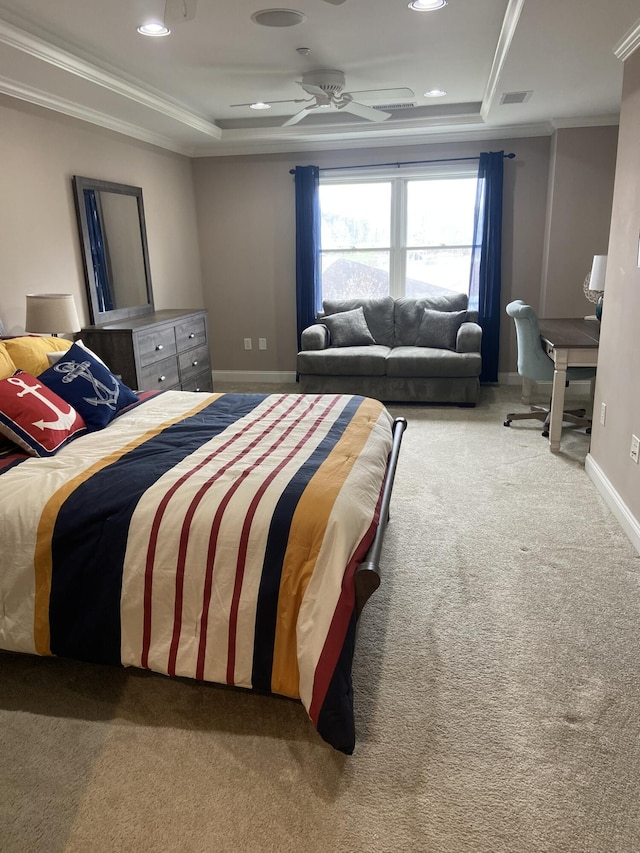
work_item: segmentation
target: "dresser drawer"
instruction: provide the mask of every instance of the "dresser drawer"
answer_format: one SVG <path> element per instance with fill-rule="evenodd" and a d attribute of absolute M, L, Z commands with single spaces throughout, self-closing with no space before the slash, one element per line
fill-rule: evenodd
<path fill-rule="evenodd" d="M 211 373 L 208 369 L 208 371 L 195 375 L 189 376 L 186 380 L 182 382 L 182 390 L 196 392 L 209 392 L 213 390 L 213 386 Z"/>
<path fill-rule="evenodd" d="M 165 326 L 148 332 L 141 333 L 137 335 L 137 343 L 139 356 L 140 366 L 144 367 L 166 358 L 176 353 L 176 340 L 173 326 Z"/>
<path fill-rule="evenodd" d="M 204 316 L 199 316 L 177 324 L 175 328 L 175 335 L 178 353 L 195 346 L 200 346 L 206 343 L 207 337 L 206 321 Z"/>
<path fill-rule="evenodd" d="M 193 373 L 200 373 L 209 368 L 209 357 L 208 346 L 204 345 L 179 354 L 178 359 L 181 378 L 183 379 Z"/>
<path fill-rule="evenodd" d="M 140 372 L 140 390 L 144 390 L 167 389 L 175 386 L 179 388 L 180 384 L 177 359 L 174 357 L 156 363 L 143 368 Z"/>

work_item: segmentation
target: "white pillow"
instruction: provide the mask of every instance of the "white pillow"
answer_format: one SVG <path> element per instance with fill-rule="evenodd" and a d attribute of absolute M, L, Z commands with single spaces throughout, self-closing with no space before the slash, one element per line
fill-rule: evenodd
<path fill-rule="evenodd" d="M 59 352 L 55 352 L 47 353 L 47 358 L 50 366 L 53 366 L 62 356 L 67 354 L 64 350 Z M 100 363 L 107 367 L 104 361 L 91 350 L 79 339 L 75 343 L 95 358 Z"/>

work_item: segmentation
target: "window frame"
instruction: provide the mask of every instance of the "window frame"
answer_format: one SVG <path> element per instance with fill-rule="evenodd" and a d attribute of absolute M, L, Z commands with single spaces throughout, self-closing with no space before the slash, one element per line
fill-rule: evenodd
<path fill-rule="evenodd" d="M 362 183 L 391 183 L 390 218 L 390 247 L 380 247 L 380 251 L 389 251 L 389 295 L 395 298 L 405 296 L 407 253 L 410 249 L 423 247 L 407 247 L 407 209 L 408 183 L 411 181 L 471 178 L 477 179 L 478 169 L 476 161 L 457 163 L 437 163 L 411 166 L 359 167 L 353 172 L 346 170 L 331 174 L 320 174 L 320 185 L 344 185 Z M 322 268 L 321 261 L 324 251 L 321 246 L 319 261 Z M 474 249 L 472 243 L 460 247 Z M 325 250 L 328 255 L 339 250 Z M 322 292 L 322 272 L 320 282 Z"/>

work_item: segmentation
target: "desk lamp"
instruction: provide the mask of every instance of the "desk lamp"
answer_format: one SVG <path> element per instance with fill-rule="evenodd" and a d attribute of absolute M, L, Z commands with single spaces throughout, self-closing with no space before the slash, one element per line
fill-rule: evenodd
<path fill-rule="evenodd" d="M 72 294 L 46 293 L 44 294 L 27 294 L 26 299 L 26 320 L 25 329 L 27 333 L 48 334 L 57 337 L 59 333 L 78 332 L 81 328 Z"/>
<path fill-rule="evenodd" d="M 589 291 L 595 295 L 596 307 L 595 311 L 597 319 L 601 321 L 603 301 L 603 295 L 605 287 L 605 283 L 607 260 L 607 255 L 595 255 L 593 261 L 589 283 Z"/>

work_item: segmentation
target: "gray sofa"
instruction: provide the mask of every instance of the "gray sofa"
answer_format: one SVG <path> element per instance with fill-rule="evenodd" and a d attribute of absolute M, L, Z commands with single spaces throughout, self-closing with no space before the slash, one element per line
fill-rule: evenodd
<path fill-rule="evenodd" d="M 360 394 L 388 402 L 396 401 L 446 403 L 474 406 L 478 400 L 481 365 L 480 350 L 482 331 L 477 322 L 477 312 L 467 311 L 468 300 L 466 293 L 415 298 L 397 298 L 387 297 L 367 299 L 325 300 L 317 323 L 302 332 L 302 348 L 297 357 L 297 369 L 301 392 L 306 393 L 337 393 Z"/>

